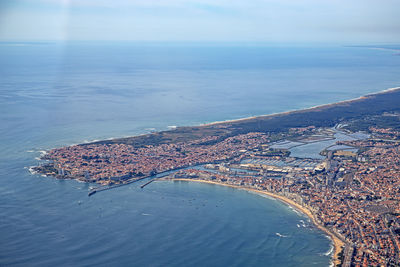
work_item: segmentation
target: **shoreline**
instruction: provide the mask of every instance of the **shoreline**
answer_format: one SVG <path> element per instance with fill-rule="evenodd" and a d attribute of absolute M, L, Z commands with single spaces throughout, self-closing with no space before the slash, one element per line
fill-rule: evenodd
<path fill-rule="evenodd" d="M 209 123 L 200 124 L 199 127 L 216 125 L 228 123 L 233 123 L 254 119 L 261 118 L 265 118 L 277 116 L 282 115 L 287 115 L 292 113 L 295 112 L 310 111 L 310 110 L 322 108 L 327 107 L 334 105 L 346 104 L 372 96 L 374 96 L 400 90 L 400 87 L 391 87 L 393 88 L 389 88 L 375 92 L 364 95 L 354 98 L 346 100 L 313 106 L 306 108 L 289 110 L 281 112 L 279 112 L 268 114 L 258 115 L 247 117 L 229 120 L 211 122 Z M 183 126 L 178 126 L 181 127 Z"/>
<path fill-rule="evenodd" d="M 234 134 L 246 133 L 250 131 L 279 131 L 286 130 L 292 127 L 306 127 L 312 120 L 316 126 L 323 127 L 324 124 L 335 123 L 342 120 L 350 120 L 358 117 L 362 114 L 377 114 L 399 108 L 392 100 L 390 94 L 394 93 L 396 96 L 400 94 L 400 87 L 391 87 L 386 89 L 364 95 L 351 99 L 308 107 L 299 109 L 294 109 L 262 115 L 258 115 L 234 119 L 219 121 L 201 123 L 196 125 L 184 126 L 177 126 L 176 128 L 148 133 L 145 132 L 141 134 L 130 136 L 108 138 L 91 142 L 85 142 L 79 145 L 122 143 L 140 147 L 144 145 L 153 144 L 157 145 L 161 144 L 191 141 L 214 135 L 227 136 Z M 377 108 L 371 110 L 368 105 L 376 103 L 373 101 L 378 101 Z"/>
<path fill-rule="evenodd" d="M 343 250 L 345 243 L 340 239 L 333 233 L 328 229 L 320 224 L 316 221 L 313 214 L 310 209 L 302 206 L 290 199 L 271 192 L 264 191 L 250 188 L 233 185 L 223 183 L 219 182 L 210 181 L 195 179 L 175 178 L 171 179 L 167 178 L 164 178 L 159 180 L 170 181 L 180 181 L 195 182 L 222 186 L 249 191 L 254 193 L 261 194 L 271 197 L 285 203 L 299 211 L 311 219 L 312 223 L 319 229 L 325 233 L 330 239 L 333 244 L 334 251 L 331 257 L 331 261 L 333 264 L 333 266 L 340 264 L 339 255 Z"/>

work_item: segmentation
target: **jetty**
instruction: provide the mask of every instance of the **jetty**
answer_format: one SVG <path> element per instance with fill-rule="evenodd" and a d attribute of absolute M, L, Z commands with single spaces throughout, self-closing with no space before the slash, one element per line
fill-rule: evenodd
<path fill-rule="evenodd" d="M 150 178 L 149 176 L 145 176 L 145 177 L 135 179 L 121 184 L 119 184 L 108 186 L 103 186 L 94 188 L 90 190 L 89 189 L 88 195 L 89 197 L 93 195 L 98 192 L 109 190 L 119 187 L 123 186 L 136 182 L 146 179 Z M 169 171 L 167 174 L 157 177 L 154 178 L 150 180 L 144 184 L 139 187 L 143 188 L 148 185 L 154 181 L 158 179 L 163 178 L 169 175 Z"/>
<path fill-rule="evenodd" d="M 151 179 L 151 180 L 142 185 L 141 184 L 141 188 L 143 188 L 153 182 L 156 178 L 155 179 Z"/>
<path fill-rule="evenodd" d="M 104 191 L 112 189 L 123 186 L 136 182 L 149 178 L 149 176 L 144 176 L 146 177 L 138 178 L 134 179 L 126 182 L 125 183 L 117 184 L 109 186 L 103 186 L 94 188 L 89 191 L 88 194 L 89 197 L 98 192 Z"/>

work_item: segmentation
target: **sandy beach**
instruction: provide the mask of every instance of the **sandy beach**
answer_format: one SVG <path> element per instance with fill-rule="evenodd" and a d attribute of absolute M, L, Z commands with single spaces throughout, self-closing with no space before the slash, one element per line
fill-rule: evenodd
<path fill-rule="evenodd" d="M 225 186 L 233 188 L 245 190 L 257 193 L 266 195 L 279 200 L 289 205 L 298 210 L 310 218 L 314 224 L 321 230 L 327 234 L 331 239 L 333 243 L 334 247 L 334 252 L 332 256 L 332 260 L 334 265 L 335 266 L 340 263 L 339 257 L 339 253 L 343 250 L 344 242 L 340 239 L 333 233 L 323 226 L 316 221 L 313 214 L 309 209 L 298 204 L 292 200 L 279 195 L 273 193 L 260 190 L 254 189 L 233 185 L 218 182 L 201 180 L 195 179 L 186 179 L 182 178 L 176 179 L 171 179 L 165 178 L 160 180 L 184 181 L 204 183 L 218 185 Z"/>
<path fill-rule="evenodd" d="M 385 93 L 392 92 L 400 90 L 400 87 L 392 87 L 394 88 L 389 88 L 373 93 L 361 96 L 351 99 L 335 102 L 324 104 L 313 106 L 306 108 L 290 110 L 287 111 L 268 114 L 252 116 L 243 118 L 234 119 L 230 120 L 218 121 L 202 124 L 199 126 L 204 127 L 215 125 L 240 122 L 254 119 L 263 118 L 273 117 L 275 116 L 286 115 L 297 112 L 302 112 L 306 111 L 315 110 L 328 107 L 335 105 L 341 105 L 351 103 L 358 100 L 367 98 L 368 97 L 377 95 Z"/>

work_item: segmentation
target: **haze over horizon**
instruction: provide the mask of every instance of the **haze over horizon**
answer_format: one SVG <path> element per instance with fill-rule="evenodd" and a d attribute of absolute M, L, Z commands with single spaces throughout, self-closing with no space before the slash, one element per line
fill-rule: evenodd
<path fill-rule="evenodd" d="M 96 0 L 3 0 L 0 4 L 0 41 L 44 41 L 48 40 L 59 41 L 94 41 L 98 40 L 113 41 L 157 41 L 178 42 L 182 41 L 201 42 L 247 42 L 292 43 L 314 42 L 321 43 L 400 43 L 400 20 L 397 13 L 400 8 L 400 1 L 390 0 L 375 1 L 371 0 L 338 1 L 304 0 L 297 1 L 287 0 L 256 0 L 251 2 L 240 0 L 233 1 L 223 0 L 218 1 L 202 0 L 150 0 L 146 1 L 134 0 Z"/>

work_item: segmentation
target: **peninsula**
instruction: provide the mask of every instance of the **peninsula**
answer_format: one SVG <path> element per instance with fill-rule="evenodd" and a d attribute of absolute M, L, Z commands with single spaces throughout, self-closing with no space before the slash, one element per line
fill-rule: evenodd
<path fill-rule="evenodd" d="M 62 179 L 73 179 L 100 184 L 105 188 L 126 184 L 169 171 L 168 179 L 214 183 L 252 190 L 275 197 L 301 210 L 311 218 L 315 224 L 330 235 L 335 244 L 334 263 L 341 266 L 400 266 L 400 87 L 355 99 L 302 110 L 189 127 L 179 127 L 172 130 L 126 138 L 122 138 L 52 149 L 43 157 L 47 162 L 33 168 L 36 172 Z M 333 142 L 316 157 L 291 157 L 292 148 L 327 142 Z M 345 138 L 339 139 L 338 134 Z"/>

